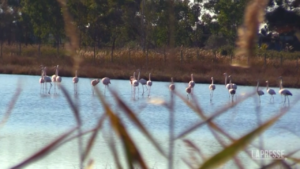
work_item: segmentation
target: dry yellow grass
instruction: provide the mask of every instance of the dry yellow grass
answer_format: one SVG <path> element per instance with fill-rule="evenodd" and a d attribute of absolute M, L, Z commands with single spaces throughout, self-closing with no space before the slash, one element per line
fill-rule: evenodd
<path fill-rule="evenodd" d="M 141 77 L 147 79 L 150 72 L 152 73 L 152 80 L 159 81 L 169 81 L 170 77 L 174 77 L 174 81 L 188 82 L 190 79 L 190 74 L 194 73 L 195 81 L 199 83 L 210 83 L 210 76 L 215 77 L 215 83 L 223 84 L 223 73 L 226 72 L 231 75 L 234 82 L 240 85 L 255 85 L 256 79 L 269 80 L 271 86 L 278 86 L 278 76 L 284 76 L 285 87 L 300 87 L 297 63 L 297 59 L 285 59 L 281 65 L 280 58 L 274 56 L 267 58 L 265 67 L 263 57 L 255 56 L 251 61 L 251 67 L 234 66 L 235 61 L 241 63 L 240 59 L 234 56 L 231 62 L 231 56 L 223 56 L 218 53 L 216 54 L 210 51 L 196 48 L 186 48 L 182 49 L 178 48 L 164 50 L 160 49 L 148 50 L 148 55 L 141 50 L 135 49 L 118 49 L 114 51 L 113 63 L 111 60 L 110 49 L 97 50 L 95 59 L 92 49 L 77 50 L 75 56 L 70 54 L 63 47 L 57 56 L 56 49 L 48 46 L 41 47 L 41 57 L 38 56 L 38 46 L 22 46 L 22 52 L 19 56 L 16 46 L 5 46 L 0 64 L 0 73 L 11 74 L 17 74 L 40 75 L 40 65 L 44 65 L 50 68 L 48 72 L 50 76 L 55 70 L 50 69 L 56 65 L 60 65 L 60 76 L 74 76 L 76 67 L 78 67 L 79 77 L 92 77 L 94 78 L 107 76 L 113 79 L 128 79 L 137 69 L 141 69 Z M 181 61 L 181 53 L 183 59 Z M 287 56 L 282 57 L 287 58 Z"/>

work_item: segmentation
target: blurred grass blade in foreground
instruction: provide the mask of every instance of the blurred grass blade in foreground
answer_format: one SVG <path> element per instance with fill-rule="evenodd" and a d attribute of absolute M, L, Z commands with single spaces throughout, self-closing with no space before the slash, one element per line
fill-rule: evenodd
<path fill-rule="evenodd" d="M 267 121 L 261 125 L 257 128 L 250 132 L 231 144 L 215 155 L 206 161 L 204 163 L 200 168 L 201 169 L 213 169 L 223 164 L 227 161 L 234 157 L 237 153 L 245 148 L 251 141 L 262 133 L 272 125 L 289 110 L 289 108 L 285 108 L 277 115 Z"/>
<path fill-rule="evenodd" d="M 0 128 L 4 125 L 10 116 L 13 109 L 21 93 L 21 89 L 19 84 L 19 88 L 18 86 L 17 90 L 11 100 L 5 114 L 4 115 L 3 119 L 0 122 Z"/>
<path fill-rule="evenodd" d="M 136 115 L 134 113 L 121 99 L 117 94 L 117 93 L 111 90 L 110 90 L 118 104 L 119 104 L 119 107 L 123 109 L 125 113 L 138 128 L 145 134 L 155 147 L 162 155 L 166 157 L 166 155 L 162 149 L 159 145 L 144 126 L 140 121 Z"/>
<path fill-rule="evenodd" d="M 123 143 L 123 147 L 126 153 L 126 156 L 129 168 L 134 168 L 134 164 L 136 163 L 140 164 L 140 167 L 144 169 L 147 169 L 147 167 L 144 161 L 142 156 L 137 148 L 137 147 L 130 136 L 125 127 L 118 116 L 116 116 L 114 112 L 111 109 L 100 92 L 98 88 L 95 88 L 96 90 L 97 95 L 103 106 L 108 117 L 109 117 L 110 121 L 111 124 L 116 133 L 118 134 L 121 139 Z"/>
<path fill-rule="evenodd" d="M 25 160 L 11 168 L 12 169 L 18 169 L 23 168 L 33 162 L 42 158 L 52 152 L 57 148 L 58 148 L 59 143 L 62 141 L 75 131 L 79 127 L 75 127 L 68 131 L 66 133 L 59 137 L 55 140 L 41 149 L 41 150 L 31 156 Z"/>

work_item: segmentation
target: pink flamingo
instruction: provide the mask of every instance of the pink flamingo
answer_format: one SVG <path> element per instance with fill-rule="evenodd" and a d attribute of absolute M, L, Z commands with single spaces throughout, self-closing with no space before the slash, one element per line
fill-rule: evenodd
<path fill-rule="evenodd" d="M 282 95 L 284 95 L 285 99 L 284 98 L 284 102 L 285 104 L 287 99 L 288 100 L 288 104 L 289 104 L 289 100 L 288 96 L 292 96 L 292 93 L 288 90 L 283 88 L 282 76 L 281 78 L 281 76 L 279 77 L 280 81 L 280 89 L 278 93 Z"/>
<path fill-rule="evenodd" d="M 104 94 L 105 94 L 106 87 L 110 86 L 108 85 L 111 84 L 110 79 L 107 77 L 105 77 L 101 79 L 102 84 L 105 85 Z"/>
<path fill-rule="evenodd" d="M 264 95 L 264 92 L 261 90 L 259 90 L 259 80 L 257 80 L 257 85 L 256 90 L 259 97 L 259 102 L 261 102 L 260 96 Z"/>
<path fill-rule="evenodd" d="M 212 82 L 211 83 L 209 86 L 210 92 L 210 101 L 211 101 L 213 96 L 213 92 L 215 89 L 216 88 L 214 83 L 214 79 L 215 78 L 211 77 Z"/>
<path fill-rule="evenodd" d="M 98 79 L 94 79 L 91 81 L 91 85 L 93 86 L 93 96 L 94 94 L 95 86 L 101 81 Z"/>
<path fill-rule="evenodd" d="M 77 93 L 77 84 L 79 80 L 78 76 L 77 75 L 77 69 L 75 72 L 75 77 L 72 78 L 72 80 L 74 84 L 74 92 Z"/>
<path fill-rule="evenodd" d="M 270 82 L 266 81 L 266 86 L 267 94 L 268 92 L 271 96 L 270 101 L 271 103 L 273 101 L 274 103 L 274 96 L 272 95 L 276 95 L 276 92 L 272 89 L 269 88 L 269 83 Z"/>
<path fill-rule="evenodd" d="M 151 85 L 152 86 L 152 81 L 151 81 L 151 73 L 149 73 L 149 78 L 147 82 L 147 86 L 148 86 L 148 88 L 147 89 L 148 89 L 148 96 L 150 96 Z M 148 88 L 149 88 L 149 89 Z"/>
<path fill-rule="evenodd" d="M 44 81 L 46 85 L 46 91 L 47 89 L 47 83 L 50 83 L 50 87 L 48 93 L 49 94 L 50 94 L 51 86 L 52 88 L 52 83 L 50 82 L 52 82 L 50 77 L 48 75 L 47 77 L 46 71 L 46 67 L 44 67 Z"/>
<path fill-rule="evenodd" d="M 175 90 L 175 86 L 173 81 L 173 77 L 171 77 L 171 85 L 170 83 L 169 88 L 172 92 L 173 91 Z"/>
<path fill-rule="evenodd" d="M 189 101 L 189 94 L 191 94 L 192 86 L 190 85 L 185 89 L 187 94 L 187 98 Z"/>
<path fill-rule="evenodd" d="M 195 84 L 193 74 L 191 74 L 191 80 L 189 82 L 189 86 L 191 86 L 191 88 L 194 88 Z"/>
<path fill-rule="evenodd" d="M 39 80 L 39 82 L 41 85 L 40 89 L 40 93 L 44 93 L 45 84 L 44 81 L 45 83 L 44 78 L 44 69 L 42 66 L 41 71 L 41 76 Z"/>

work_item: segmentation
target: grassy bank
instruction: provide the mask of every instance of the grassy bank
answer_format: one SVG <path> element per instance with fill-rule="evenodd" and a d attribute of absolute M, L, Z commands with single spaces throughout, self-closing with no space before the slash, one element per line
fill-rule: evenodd
<path fill-rule="evenodd" d="M 110 49 L 106 49 L 96 50 L 96 54 L 94 58 L 93 48 L 87 48 L 76 51 L 75 55 L 70 54 L 62 47 L 57 54 L 57 49 L 49 46 L 41 46 L 41 55 L 38 54 L 38 46 L 22 46 L 20 53 L 17 45 L 4 45 L 3 48 L 2 58 L 0 58 L 0 73 L 9 74 L 41 75 L 40 65 L 44 65 L 48 67 L 47 74 L 51 75 L 55 73 L 54 65 L 60 65 L 60 76 L 74 76 L 75 70 L 78 70 L 78 76 L 82 77 L 99 78 L 106 76 L 115 79 L 128 79 L 137 69 L 141 69 L 141 78 L 148 79 L 148 73 L 152 72 L 152 80 L 157 81 L 169 81 L 172 76 L 176 82 L 188 82 L 190 79 L 190 74 L 194 73 L 195 81 L 199 83 L 210 83 L 210 77 L 213 76 L 216 84 L 224 84 L 224 78 L 223 73 L 226 72 L 231 75 L 234 83 L 241 85 L 255 85 L 258 78 L 262 81 L 269 80 L 271 86 L 278 86 L 278 77 L 283 76 L 285 87 L 300 87 L 299 77 L 298 73 L 299 67 L 295 58 L 288 53 L 281 53 L 282 58 L 276 57 L 270 53 L 266 54 L 268 57 L 264 59 L 265 54 L 256 56 L 252 60 L 252 67 L 245 67 L 246 63 L 246 59 L 237 58 L 230 55 L 222 55 L 217 52 L 195 48 L 154 49 L 144 52 L 140 49 L 118 49 L 114 51 L 112 59 Z"/>

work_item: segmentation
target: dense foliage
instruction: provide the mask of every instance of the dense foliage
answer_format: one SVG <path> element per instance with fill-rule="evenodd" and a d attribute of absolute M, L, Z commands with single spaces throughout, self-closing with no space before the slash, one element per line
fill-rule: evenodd
<path fill-rule="evenodd" d="M 111 47 L 112 51 L 116 47 L 139 47 L 144 49 L 148 48 L 167 47 L 176 47 L 180 46 L 191 47 L 224 48 L 224 46 L 234 46 L 238 27 L 242 25 L 244 8 L 250 0 L 198 0 L 194 1 L 184 0 L 95 0 L 66 0 L 68 11 L 73 18 L 73 22 L 67 23 L 76 25 L 77 29 L 77 35 L 80 40 L 80 46 L 88 46 L 96 48 L 107 47 Z M 61 44 L 68 41 L 64 27 L 63 10 L 58 1 L 48 0 L 39 1 L 37 0 L 7 0 L 0 3 L 0 42 L 30 44 L 49 43 L 57 47 Z M 270 0 L 269 6 L 266 10 L 266 23 L 269 31 L 276 31 L 280 27 L 300 27 L 299 21 L 298 0 Z M 292 30 L 292 35 L 296 32 Z"/>

